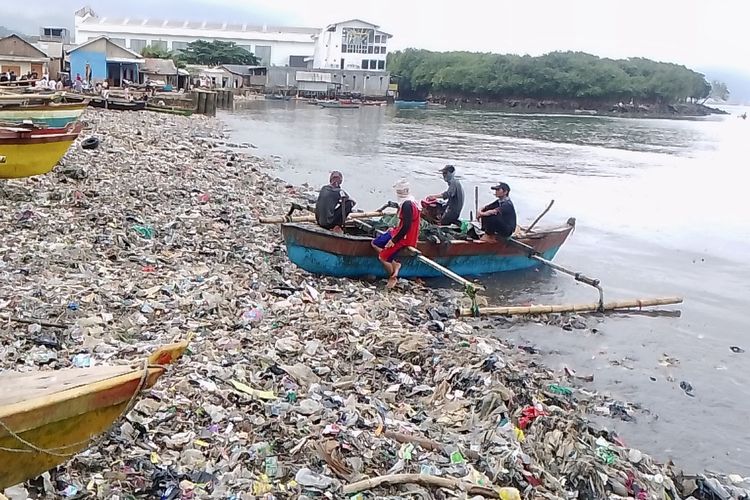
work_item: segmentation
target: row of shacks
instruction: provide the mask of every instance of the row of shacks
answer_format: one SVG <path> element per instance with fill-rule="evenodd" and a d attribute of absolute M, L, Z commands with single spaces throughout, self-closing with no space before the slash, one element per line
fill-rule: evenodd
<path fill-rule="evenodd" d="M 139 54 L 119 45 L 106 36 L 98 37 L 76 46 L 70 44 L 49 42 L 34 44 L 17 35 L 11 35 L 0 39 L 0 74 L 13 74 L 18 79 L 22 75 L 35 74 L 38 79 L 47 74 L 50 79 L 68 78 L 74 82 L 78 77 L 93 84 L 106 80 L 111 87 L 122 87 L 129 83 L 142 84 L 152 81 L 159 85 L 186 90 L 196 87 L 231 90 L 235 93 L 249 92 L 295 94 L 312 97 L 328 94 L 358 94 L 375 97 L 386 97 L 389 89 L 389 77 L 388 73 L 359 70 L 316 69 L 312 70 L 289 67 L 236 65 L 226 64 L 215 67 L 197 66 L 177 68 L 172 60 L 145 58 Z"/>
<path fill-rule="evenodd" d="M 76 46 L 60 42 L 44 41 L 34 44 L 18 35 L 13 34 L 0 39 L 0 75 L 9 76 L 17 81 L 29 75 L 39 78 L 47 77 L 54 80 L 63 79 L 75 80 L 79 75 L 82 80 L 92 83 L 107 81 L 111 86 L 120 87 L 128 83 L 142 84 L 151 79 L 173 87 L 187 86 L 189 81 L 189 72 L 177 68 L 172 60 L 165 59 L 150 59 L 121 46 L 104 36 L 93 39 Z"/>

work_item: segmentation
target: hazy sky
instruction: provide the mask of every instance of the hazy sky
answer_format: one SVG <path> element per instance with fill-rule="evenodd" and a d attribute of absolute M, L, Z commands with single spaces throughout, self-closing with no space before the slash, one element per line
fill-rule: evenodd
<path fill-rule="evenodd" d="M 132 0 L 125 2 L 92 0 L 88 2 L 100 16 L 121 16 L 284 24 L 316 27 L 356 17 L 378 24 L 393 36 L 391 48 L 417 47 L 438 50 L 472 50 L 536 55 L 555 50 L 579 50 L 610 57 L 639 56 L 685 64 L 695 68 L 728 67 L 750 74 L 750 0 L 463 0 L 458 2 L 415 0 L 382 0 L 376 1 L 328 0 L 318 3 L 307 0 Z M 24 0 L 22 9 L 16 2 L 0 0 L 0 24 L 34 33 L 40 24 L 60 24 L 72 26 L 74 12 L 86 0 Z"/>

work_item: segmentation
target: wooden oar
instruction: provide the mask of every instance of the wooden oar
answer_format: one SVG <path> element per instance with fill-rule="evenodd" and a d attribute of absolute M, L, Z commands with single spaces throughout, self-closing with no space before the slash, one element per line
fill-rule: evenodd
<path fill-rule="evenodd" d="M 483 307 L 479 309 L 479 315 L 535 315 L 556 313 L 579 312 L 591 312 L 612 311 L 663 305 L 678 304 L 683 302 L 682 297 L 662 297 L 660 298 L 653 298 L 624 300 L 604 303 L 602 307 L 597 303 L 550 305 L 514 306 L 496 307 Z M 456 317 L 474 316 L 476 312 L 467 308 L 456 310 Z"/>
<path fill-rule="evenodd" d="M 436 270 L 452 280 L 462 285 L 467 288 L 474 290 L 484 290 L 485 288 L 481 285 L 470 282 L 464 278 L 423 255 L 416 247 L 409 246 L 405 249 L 423 263 L 428 266 Z M 384 231 L 374 229 L 371 225 L 359 220 L 354 220 L 354 222 L 361 226 L 373 231 L 379 235 L 384 234 Z"/>
<path fill-rule="evenodd" d="M 550 202 L 544 211 L 524 230 L 526 233 L 531 232 L 537 223 L 546 215 L 553 205 L 555 201 L 554 199 L 550 201 Z"/>

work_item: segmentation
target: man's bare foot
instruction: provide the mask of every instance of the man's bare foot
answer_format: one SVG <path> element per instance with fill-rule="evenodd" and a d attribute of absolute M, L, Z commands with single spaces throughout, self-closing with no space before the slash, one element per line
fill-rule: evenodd
<path fill-rule="evenodd" d="M 335 226 L 332 230 L 332 232 L 340 234 L 343 233 L 343 229 L 339 226 Z"/>
<path fill-rule="evenodd" d="M 397 284 L 398 278 L 395 276 L 391 276 L 388 280 L 386 287 L 388 289 L 393 289 Z"/>

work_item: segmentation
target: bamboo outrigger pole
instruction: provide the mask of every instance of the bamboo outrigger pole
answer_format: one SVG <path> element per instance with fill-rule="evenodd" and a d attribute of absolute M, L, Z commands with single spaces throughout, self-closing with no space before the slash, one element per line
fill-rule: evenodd
<path fill-rule="evenodd" d="M 683 302 L 682 297 L 662 297 L 660 298 L 654 298 L 636 299 L 608 302 L 601 305 L 597 303 L 550 305 L 513 306 L 491 307 L 485 307 L 479 308 L 479 315 L 534 315 L 556 313 L 579 312 L 597 312 L 623 310 L 663 305 L 679 304 Z M 476 311 L 466 308 L 455 310 L 456 317 L 474 316 Z"/>

